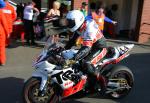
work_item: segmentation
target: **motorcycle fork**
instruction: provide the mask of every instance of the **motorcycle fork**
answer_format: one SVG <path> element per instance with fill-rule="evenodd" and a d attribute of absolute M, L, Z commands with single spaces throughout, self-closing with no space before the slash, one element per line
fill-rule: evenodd
<path fill-rule="evenodd" d="M 40 90 L 39 89 L 39 94 L 37 95 L 41 96 L 44 96 L 48 90 L 48 87 L 51 83 L 51 78 L 49 77 L 42 91 Z M 52 92 L 52 91 L 51 90 L 51 92 Z"/>

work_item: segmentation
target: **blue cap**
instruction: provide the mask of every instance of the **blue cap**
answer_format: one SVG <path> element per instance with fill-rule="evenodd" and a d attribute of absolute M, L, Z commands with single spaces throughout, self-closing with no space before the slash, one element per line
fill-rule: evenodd
<path fill-rule="evenodd" d="M 2 8 L 6 6 L 5 2 L 2 0 L 0 0 L 0 8 Z"/>

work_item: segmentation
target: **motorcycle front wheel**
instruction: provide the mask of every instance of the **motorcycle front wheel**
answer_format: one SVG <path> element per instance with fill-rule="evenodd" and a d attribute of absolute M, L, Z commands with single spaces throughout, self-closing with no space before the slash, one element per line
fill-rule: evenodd
<path fill-rule="evenodd" d="M 52 87 L 48 86 L 46 91 L 45 91 L 44 95 L 39 95 L 39 93 L 40 89 L 39 91 L 41 80 L 39 78 L 31 77 L 30 79 L 25 82 L 23 90 L 23 99 L 24 103 L 50 103 L 56 96 Z M 57 103 L 57 100 L 54 102 L 52 103 Z"/>
<path fill-rule="evenodd" d="M 117 66 L 113 67 L 109 73 L 110 73 L 109 80 L 108 79 L 109 83 L 111 80 L 111 83 L 115 83 L 112 85 L 116 85 L 117 83 L 118 87 L 113 86 L 111 87 L 107 87 L 110 89 L 108 90 L 109 94 L 108 92 L 109 97 L 117 99 L 124 97 L 130 92 L 133 86 L 134 82 L 134 78 L 133 74 L 129 68 L 125 66 Z"/>

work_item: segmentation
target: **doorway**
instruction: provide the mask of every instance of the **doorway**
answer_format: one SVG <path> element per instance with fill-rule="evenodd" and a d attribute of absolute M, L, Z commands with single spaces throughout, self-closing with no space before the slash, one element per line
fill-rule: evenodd
<path fill-rule="evenodd" d="M 108 10 L 112 8 L 110 7 L 114 4 L 118 5 L 118 9 L 115 14 L 115 18 L 114 20 L 118 22 L 118 23 L 115 28 L 116 28 L 115 31 L 115 35 L 116 33 L 117 37 L 125 37 L 130 38 L 132 36 L 132 32 L 135 30 L 136 26 L 137 19 L 138 13 L 139 0 L 100 0 L 102 1 L 106 4 L 107 11 Z M 88 0 L 91 2 L 98 2 L 99 0 Z"/>

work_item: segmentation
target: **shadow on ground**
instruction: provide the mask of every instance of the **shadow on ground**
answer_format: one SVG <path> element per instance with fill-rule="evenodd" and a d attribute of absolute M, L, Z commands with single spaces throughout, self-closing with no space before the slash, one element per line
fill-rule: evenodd
<path fill-rule="evenodd" d="M 21 98 L 21 92 L 23 87 L 24 79 L 17 78 L 13 77 L 9 77 L 7 78 L 1 78 L 0 81 L 0 103 L 22 103 Z"/>
<path fill-rule="evenodd" d="M 9 44 L 11 45 L 7 47 L 9 49 L 16 48 L 21 46 L 33 48 L 43 48 L 44 46 L 44 44 L 38 43 L 41 41 L 37 41 L 36 44 L 37 45 L 27 45 L 27 43 L 26 42 L 22 43 L 21 41 L 17 40 L 15 41 L 14 39 L 13 43 Z"/>

